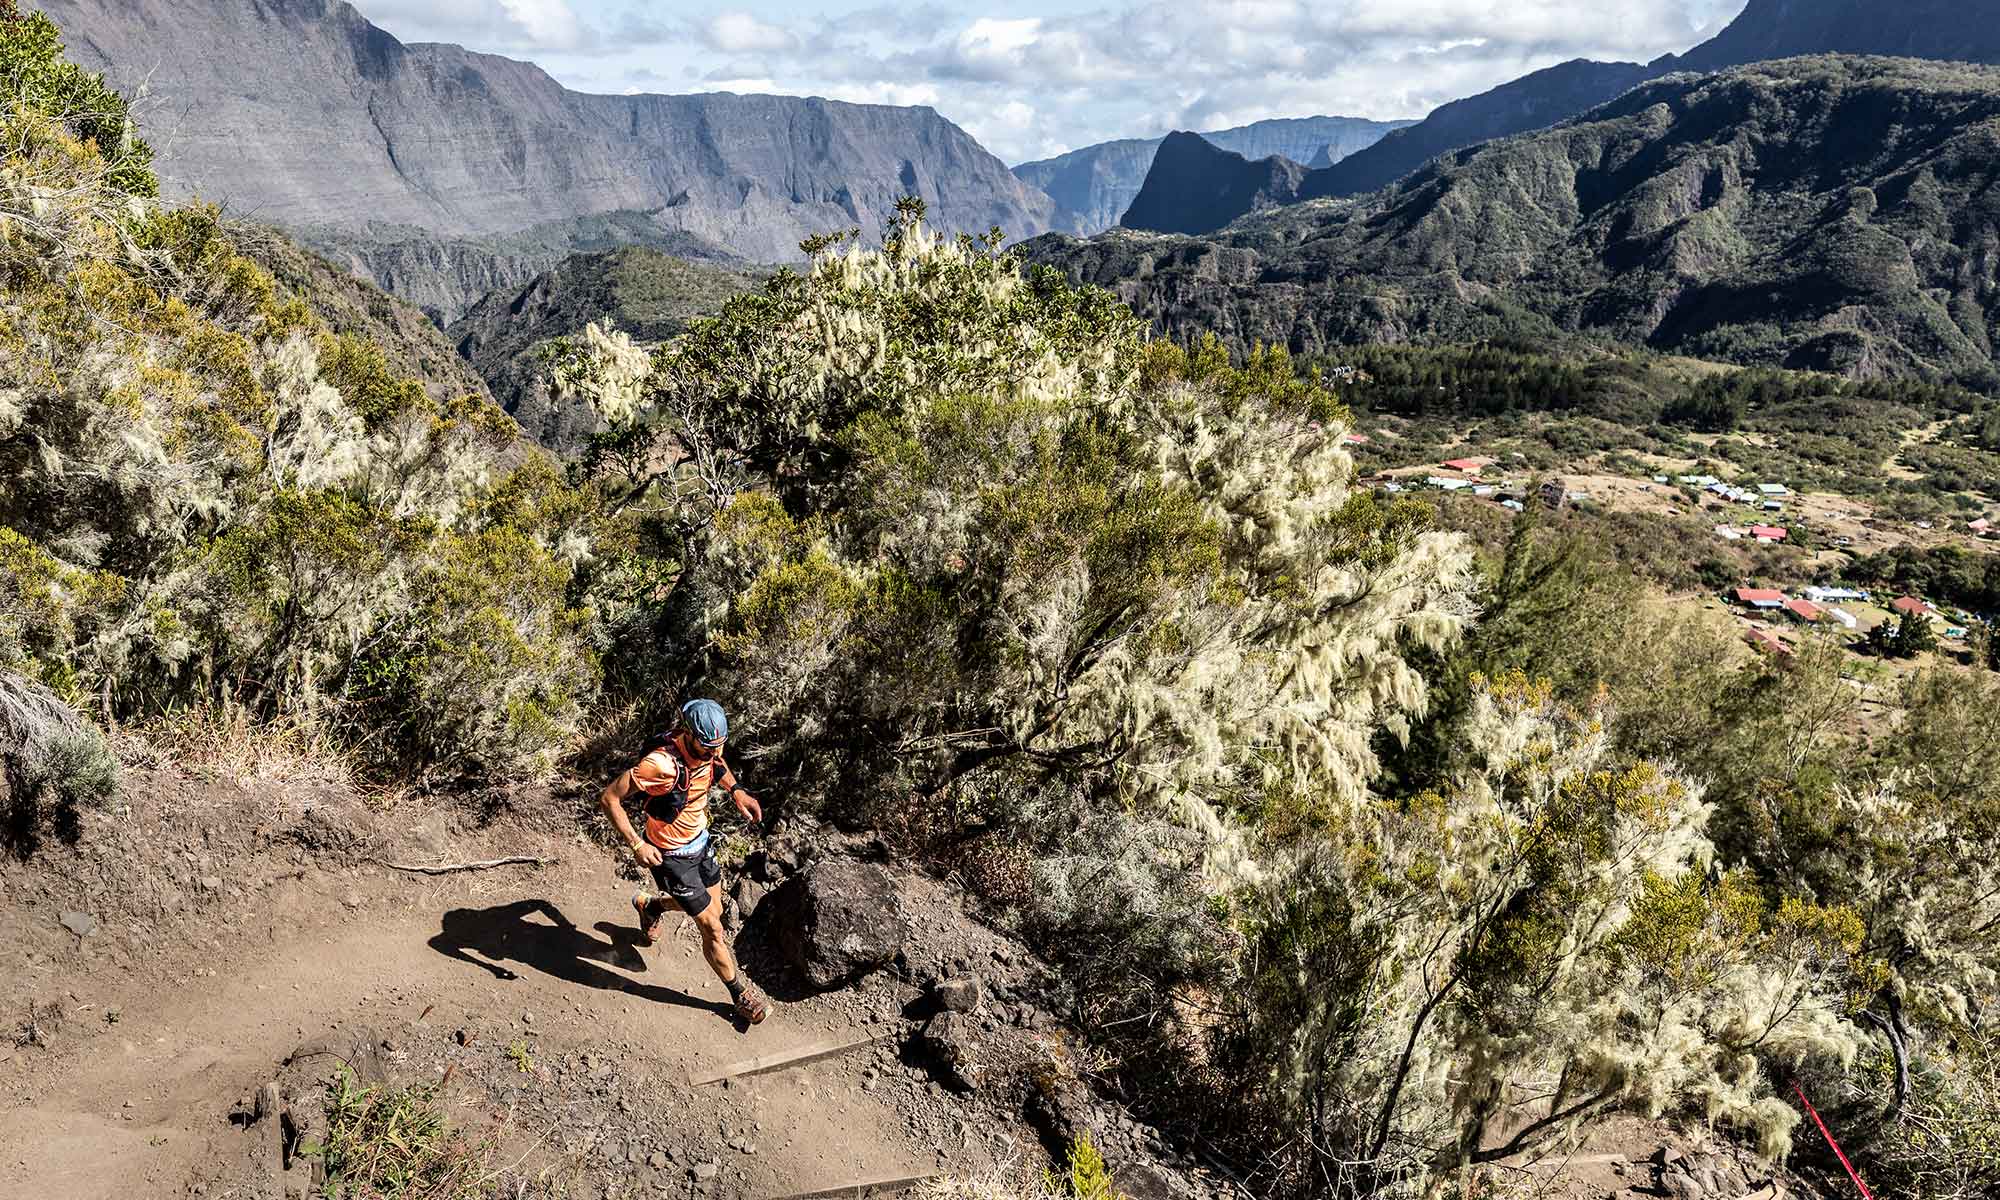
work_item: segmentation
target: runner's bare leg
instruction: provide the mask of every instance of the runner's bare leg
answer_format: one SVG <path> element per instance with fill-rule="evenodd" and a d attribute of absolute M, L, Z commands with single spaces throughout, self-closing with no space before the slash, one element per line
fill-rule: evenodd
<path fill-rule="evenodd" d="M 709 904 L 694 918 L 701 934 L 704 957 L 719 979 L 726 983 L 737 977 L 737 967 L 730 949 L 722 923 L 722 901 L 720 885 L 708 887 Z"/>

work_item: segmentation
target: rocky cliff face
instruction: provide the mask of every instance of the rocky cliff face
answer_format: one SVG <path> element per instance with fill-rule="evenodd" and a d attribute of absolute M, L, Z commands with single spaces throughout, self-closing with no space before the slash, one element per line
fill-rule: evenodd
<path fill-rule="evenodd" d="M 359 230 L 315 226 L 298 231 L 301 239 L 350 270 L 415 304 L 441 325 L 450 324 L 490 292 L 512 290 L 576 254 L 603 251 L 625 246 L 644 246 L 682 258 L 734 268 L 749 264 L 704 238 L 663 226 L 650 213 L 614 212 L 548 223 L 513 233 L 451 238 L 408 226 L 371 224 Z"/>
<path fill-rule="evenodd" d="M 1087 236 L 1114 226 L 1138 195 L 1163 138 L 1118 140 L 1085 147 L 1051 159 L 1021 164 L 1013 169 L 1017 176 L 1048 194 L 1055 203 L 1053 226 L 1058 230 Z M 1388 133 L 1413 123 L 1408 121 L 1381 122 L 1333 116 L 1264 120 L 1229 129 L 1203 132 L 1201 136 L 1213 144 L 1253 160 L 1277 155 L 1311 166 L 1330 165 L 1376 142 Z"/>
<path fill-rule="evenodd" d="M 1990 0 L 1900 0 L 1892 5 L 1875 0 L 1751 0 L 1739 17 L 1713 38 L 1685 54 L 1660 60 L 1653 65 L 1661 69 L 1710 71 L 1751 62 L 1820 53 L 1868 54 L 1989 63 L 2000 62 L 2000 4 Z"/>
<path fill-rule="evenodd" d="M 1062 266 L 1074 279 L 1108 286 L 1170 336 L 1216 331 L 1240 349 L 1262 340 L 1311 354 L 1340 343 L 1502 336 L 1550 343 L 1614 342 L 1737 362 L 1826 370 L 1860 378 L 1942 377 L 2000 386 L 1995 334 L 2000 315 L 2000 68 L 1901 59 L 1821 57 L 1762 64 L 1709 76 L 1676 75 L 1645 84 L 1559 128 L 1485 144 L 1438 160 L 1387 190 L 1358 200 L 1304 203 L 1254 214 L 1209 239 L 1116 232 L 1085 242 L 1051 234 L 1026 246 L 1030 259 Z"/>
<path fill-rule="evenodd" d="M 1142 189 L 1119 223 L 1126 228 L 1178 233 L 1196 233 L 1212 230 L 1235 214 L 1294 202 L 1306 170 L 1300 163 L 1275 155 L 1254 161 L 1214 145 L 1198 134 L 1184 131 L 1170 134 L 1162 142 Z"/>
<path fill-rule="evenodd" d="M 566 90 L 534 65 L 439 44 L 404 45 L 338 0 L 33 0 L 62 27 L 73 57 L 128 88 L 146 83 L 163 174 L 176 194 L 198 192 L 238 213 L 285 226 L 360 231 L 375 223 L 406 226 L 445 240 L 498 235 L 616 211 L 643 212 L 660 231 L 697 237 L 753 261 L 795 259 L 800 238 L 855 224 L 873 233 L 903 194 L 924 197 L 939 228 L 982 232 L 996 224 L 1020 237 L 1048 228 L 1052 204 L 936 111 L 775 96 L 598 96 Z M 397 280 L 405 286 L 464 292 L 420 272 Z M 493 279 L 518 274 L 502 255 L 487 267 Z M 461 260 L 445 273 L 480 274 Z"/>

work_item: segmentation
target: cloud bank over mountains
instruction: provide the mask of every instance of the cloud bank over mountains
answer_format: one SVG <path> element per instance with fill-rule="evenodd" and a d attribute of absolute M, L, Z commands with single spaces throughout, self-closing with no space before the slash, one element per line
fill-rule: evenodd
<path fill-rule="evenodd" d="M 1690 47 L 1741 12 L 1744 0 L 1154 0 L 1100 6 L 1081 0 L 1032 0 L 988 10 L 923 3 L 855 5 L 844 10 L 789 0 L 739 0 L 735 7 L 676 11 L 612 0 L 358 0 L 364 14 L 404 40 L 434 40 L 533 59 L 569 86 L 592 91 L 725 91 L 817 95 L 849 101 L 933 106 L 1011 163 L 1114 137 L 1156 135 L 1169 129 L 1225 127 L 1270 117 L 1333 114 L 1381 119 L 1418 116 L 1440 103 L 1570 58 L 1643 61 Z"/>

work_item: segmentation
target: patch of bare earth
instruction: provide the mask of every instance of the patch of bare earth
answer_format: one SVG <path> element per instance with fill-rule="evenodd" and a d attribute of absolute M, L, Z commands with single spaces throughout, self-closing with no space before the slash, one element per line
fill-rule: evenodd
<path fill-rule="evenodd" d="M 1062 1036 L 1035 1000 L 1050 976 L 1015 944 L 970 922 L 929 879 L 902 877 L 913 926 L 906 960 L 841 991 L 787 998 L 754 1030 L 734 1021 L 688 922 L 672 919 L 659 946 L 640 948 L 618 859 L 576 832 L 577 802 L 534 793 L 478 813 L 407 800 L 384 812 L 339 789 L 209 781 L 167 765 L 129 770 L 115 808 L 85 815 L 81 839 L 0 864 L 0 1009 L 13 1036 L 0 1041 L 0 1195 L 84 1200 L 179 1195 L 234 1197 L 299 1194 L 316 1183 L 307 1155 L 327 1083 L 344 1070 L 364 1084 L 436 1084 L 439 1103 L 471 1141 L 491 1146 L 494 1195 L 778 1197 L 849 1183 L 953 1172 L 1038 1171 L 1049 1162 L 1017 1094 L 1034 1055 L 1058 1061 Z M 987 978 L 980 1008 L 966 1016 L 967 1037 L 991 1063 L 992 1096 L 964 1095 L 912 1046 L 926 1018 L 926 980 L 959 969 Z M 431 877 L 381 865 L 458 863 L 519 854 L 549 861 Z M 693 1082 L 828 1046 L 857 1049 L 706 1084 Z M 287 1111 L 257 1119 L 257 1094 L 274 1083 Z M 779 981 L 756 974 L 759 955 L 739 946 L 752 977 L 781 992 Z"/>

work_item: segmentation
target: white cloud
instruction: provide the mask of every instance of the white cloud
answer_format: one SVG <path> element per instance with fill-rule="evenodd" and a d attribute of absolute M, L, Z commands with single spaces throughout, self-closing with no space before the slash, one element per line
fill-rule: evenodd
<path fill-rule="evenodd" d="M 729 7 L 665 9 L 633 0 L 359 0 L 365 12 L 400 36 L 463 42 L 478 49 L 526 54 L 564 80 L 614 91 L 640 84 L 657 91 L 695 89 L 825 96 L 855 102 L 932 105 L 1010 162 L 1116 137 L 1154 135 L 1172 128 L 1216 129 L 1267 117 L 1336 114 L 1382 119 L 1420 116 L 1431 108 L 1573 57 L 1640 61 L 1688 48 L 1740 10 L 1745 0 L 1127 0 L 1102 0 L 1092 9 L 1071 0 L 952 7 L 926 0 L 834 0 L 823 16 L 806 16 L 794 0 L 722 0 Z"/>
<path fill-rule="evenodd" d="M 579 17 L 569 0 L 361 0 L 364 15 L 404 41 L 450 41 L 488 52 L 588 52 L 601 43 L 595 29 Z"/>
<path fill-rule="evenodd" d="M 800 42 L 796 34 L 780 26 L 767 23 L 745 11 L 730 11 L 716 15 L 704 27 L 704 41 L 714 49 L 727 53 L 762 53 L 792 51 L 799 48 Z"/>
<path fill-rule="evenodd" d="M 961 53 L 980 56 L 1009 56 L 1034 44 L 1039 37 L 1043 22 L 1040 17 L 1008 20 L 980 17 L 971 22 L 957 37 L 956 41 Z"/>
<path fill-rule="evenodd" d="M 934 106 L 939 103 L 942 94 L 936 86 L 926 83 L 907 84 L 892 82 L 844 83 L 820 91 L 826 98 L 854 103 L 905 106 Z"/>
<path fill-rule="evenodd" d="M 705 86 L 694 89 L 699 92 L 731 92 L 741 94 L 784 94 L 788 91 L 771 77 L 737 77 L 703 81 Z"/>

